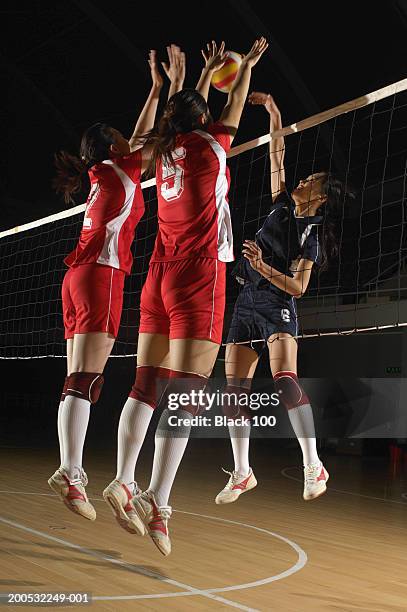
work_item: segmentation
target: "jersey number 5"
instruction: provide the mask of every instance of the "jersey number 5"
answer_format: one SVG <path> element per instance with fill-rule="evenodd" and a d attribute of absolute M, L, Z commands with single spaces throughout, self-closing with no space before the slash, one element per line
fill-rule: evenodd
<path fill-rule="evenodd" d="M 162 180 L 164 181 L 161 186 L 161 196 L 167 201 L 171 201 L 179 198 L 183 192 L 184 188 L 184 168 L 176 162 L 186 157 L 186 150 L 182 147 L 177 147 L 172 153 L 174 161 L 174 165 L 168 164 L 162 159 Z"/>

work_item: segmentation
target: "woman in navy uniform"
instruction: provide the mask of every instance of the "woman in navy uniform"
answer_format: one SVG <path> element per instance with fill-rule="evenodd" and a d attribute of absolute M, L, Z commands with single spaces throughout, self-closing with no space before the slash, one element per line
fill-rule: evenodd
<path fill-rule="evenodd" d="M 250 409 L 241 407 L 250 404 L 242 398 L 250 394 L 250 386 L 262 351 L 267 345 L 275 389 L 283 406 L 287 409 L 291 424 L 302 450 L 304 470 L 304 500 L 311 500 L 324 493 L 329 475 L 318 457 L 312 409 L 297 376 L 297 345 L 298 327 L 296 302 L 307 290 L 313 266 L 326 267 L 329 260 L 337 254 L 338 249 L 336 240 L 347 196 L 351 195 L 342 181 L 329 172 L 317 172 L 300 181 L 290 195 L 286 190 L 284 164 L 284 137 L 271 138 L 270 151 L 272 207 L 254 241 L 244 241 L 243 256 L 232 273 L 243 286 L 236 302 L 228 335 L 225 361 L 227 384 L 225 391 L 239 400 L 224 402 L 224 412 L 230 419 L 239 421 L 229 426 L 235 466 L 225 487 L 216 498 L 216 504 L 232 503 L 243 493 L 255 487 L 257 482 L 249 465 Z M 255 92 L 248 98 L 251 104 L 264 106 L 270 115 L 270 133 L 282 128 L 280 112 L 271 95 Z"/>

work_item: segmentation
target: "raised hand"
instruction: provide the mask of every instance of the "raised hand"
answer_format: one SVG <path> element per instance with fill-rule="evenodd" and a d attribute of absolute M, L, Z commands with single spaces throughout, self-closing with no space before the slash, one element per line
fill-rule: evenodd
<path fill-rule="evenodd" d="M 166 75 L 172 83 L 183 84 L 185 77 L 186 64 L 186 60 L 185 53 L 181 51 L 180 47 L 174 44 L 169 45 L 171 46 L 167 46 L 167 51 L 169 62 L 161 62 Z"/>
<path fill-rule="evenodd" d="M 251 49 L 246 56 L 244 56 L 243 61 L 252 68 L 259 60 L 268 47 L 268 43 L 263 36 L 255 41 Z"/>
<path fill-rule="evenodd" d="M 280 115 L 280 111 L 271 94 L 268 94 L 260 92 L 252 92 L 248 98 L 248 102 L 253 105 L 263 105 L 270 114 Z"/>
<path fill-rule="evenodd" d="M 227 56 L 224 51 L 225 49 L 225 43 L 226 42 L 222 41 L 218 50 L 216 42 L 212 40 L 211 43 L 207 43 L 206 50 L 201 50 L 201 53 L 205 61 L 205 65 L 204 69 L 208 71 L 215 71 L 220 69 L 224 64 Z"/>
<path fill-rule="evenodd" d="M 163 79 L 159 71 L 158 64 L 157 66 L 156 50 L 150 50 L 148 62 L 150 67 L 152 81 L 154 87 L 161 88 L 163 84 Z"/>

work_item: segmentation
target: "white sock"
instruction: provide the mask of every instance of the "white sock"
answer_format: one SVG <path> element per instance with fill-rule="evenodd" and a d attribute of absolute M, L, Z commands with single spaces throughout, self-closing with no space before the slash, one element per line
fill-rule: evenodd
<path fill-rule="evenodd" d="M 59 404 L 57 423 L 58 436 L 60 452 L 60 468 L 64 468 L 64 445 L 63 440 L 62 419 L 62 415 L 64 403 L 62 400 Z"/>
<path fill-rule="evenodd" d="M 69 480 L 78 480 L 81 476 L 83 448 L 90 414 L 90 402 L 86 400 L 69 395 L 66 395 L 61 413 L 61 429 L 63 437 L 64 459 L 64 466 L 67 472 Z"/>
<path fill-rule="evenodd" d="M 321 463 L 317 451 L 314 423 L 312 408 L 309 404 L 305 404 L 299 407 L 290 409 L 289 408 L 288 413 L 290 421 L 301 448 L 303 456 L 303 465 L 305 466 L 311 463 Z"/>
<path fill-rule="evenodd" d="M 149 424 L 153 414 L 153 408 L 147 404 L 133 398 L 129 397 L 124 405 L 119 422 L 118 435 L 117 471 L 116 478 L 124 483 L 128 484 L 134 481 L 134 474 L 136 464 L 140 450 L 145 438 Z"/>
<path fill-rule="evenodd" d="M 176 412 L 165 409 L 160 419 L 155 438 L 155 449 L 151 479 L 148 490 L 154 494 L 158 506 L 164 506 L 168 505 L 169 496 L 179 466 L 185 451 L 188 442 L 191 426 L 186 426 L 174 428 L 168 428 L 167 421 L 169 415 L 184 419 L 191 419 L 192 414 L 179 408 Z"/>
<path fill-rule="evenodd" d="M 229 425 L 229 432 L 232 446 L 234 461 L 234 470 L 243 476 L 247 476 L 250 470 L 249 461 L 249 454 L 250 434 L 251 426 L 250 424 L 242 426 Z"/>

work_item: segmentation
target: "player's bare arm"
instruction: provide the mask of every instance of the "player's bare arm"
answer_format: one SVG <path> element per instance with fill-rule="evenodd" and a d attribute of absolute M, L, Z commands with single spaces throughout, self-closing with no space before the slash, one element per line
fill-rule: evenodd
<path fill-rule="evenodd" d="M 285 174 L 284 161 L 285 149 L 284 138 L 281 136 L 274 137 L 273 133 L 282 129 L 282 121 L 280 111 L 271 94 L 259 92 L 252 92 L 248 99 L 249 103 L 253 105 L 263 105 L 269 114 L 270 120 L 270 134 L 271 138 L 269 147 L 270 163 L 271 191 L 273 202 L 278 194 L 285 190 Z"/>
<path fill-rule="evenodd" d="M 255 41 L 250 51 L 243 59 L 240 65 L 239 70 L 228 97 L 228 99 L 221 116 L 221 122 L 229 129 L 231 141 L 232 142 L 237 131 L 245 103 L 249 88 L 252 69 L 257 63 L 268 47 L 268 43 L 263 36 Z"/>
<path fill-rule="evenodd" d="M 168 97 L 168 99 L 183 88 L 186 70 L 186 58 L 185 54 L 180 47 L 172 43 L 171 45 L 167 46 L 168 62 L 162 62 L 162 66 L 166 75 L 170 81 L 170 87 Z"/>
<path fill-rule="evenodd" d="M 158 68 L 155 50 L 150 50 L 148 62 L 150 67 L 152 83 L 151 90 L 137 122 L 133 133 L 129 141 L 130 150 L 134 151 L 142 147 L 143 143 L 142 138 L 143 135 L 153 128 L 157 111 L 160 93 L 163 84 L 163 80 Z"/>
<path fill-rule="evenodd" d="M 208 98 L 210 85 L 213 73 L 222 68 L 227 57 L 225 53 L 225 43 L 223 40 L 218 48 L 216 41 L 212 41 L 206 45 L 206 50 L 201 50 L 201 53 L 204 59 L 205 63 L 198 82 L 195 89 L 203 96 L 206 102 Z"/>

